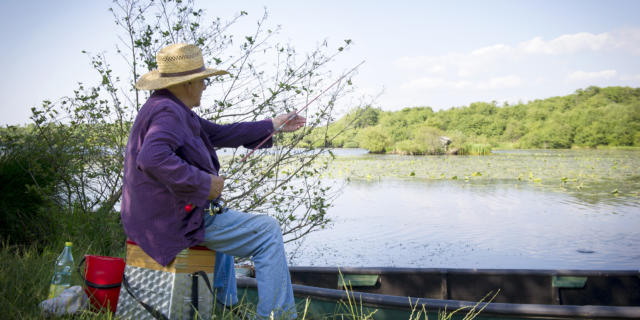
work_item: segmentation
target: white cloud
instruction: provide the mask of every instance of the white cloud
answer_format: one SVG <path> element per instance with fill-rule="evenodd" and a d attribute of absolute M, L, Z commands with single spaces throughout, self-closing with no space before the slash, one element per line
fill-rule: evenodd
<path fill-rule="evenodd" d="M 513 88 L 518 87 L 522 84 L 521 78 L 515 75 L 509 75 L 507 76 L 490 78 L 488 81 L 478 84 L 477 88 L 483 90 L 492 89 L 496 89 Z"/>
<path fill-rule="evenodd" d="M 445 106 L 464 104 L 474 101 L 502 100 L 516 102 L 527 97 L 563 95 L 574 91 L 578 88 L 593 85 L 613 85 L 640 86 L 640 65 L 637 58 L 640 54 L 640 29 L 628 29 L 595 34 L 586 32 L 562 35 L 548 40 L 541 37 L 531 38 L 527 41 L 510 43 L 500 43 L 462 52 L 453 52 L 441 55 L 426 56 L 405 56 L 392 62 L 399 80 L 389 88 L 390 97 L 385 98 L 390 104 L 403 105 L 417 105 L 424 104 Z"/>
<path fill-rule="evenodd" d="M 404 69 L 418 69 L 422 72 L 426 72 L 432 74 L 443 74 L 447 69 L 448 61 L 439 57 L 422 56 L 412 57 L 406 57 L 406 56 L 398 59 L 393 62 L 394 66 Z"/>
<path fill-rule="evenodd" d="M 402 57 L 394 61 L 393 65 L 402 69 L 418 69 L 423 72 L 433 75 L 456 74 L 461 77 L 470 77 L 485 72 L 498 62 L 514 54 L 512 47 L 502 44 L 498 44 L 477 49 L 465 54 L 456 53 L 452 53 L 440 56 L 424 56 Z"/>
<path fill-rule="evenodd" d="M 497 44 L 495 45 L 489 46 L 478 49 L 472 51 L 470 55 L 478 57 L 487 57 L 503 56 L 512 53 L 513 49 L 512 47 L 507 45 L 501 44 Z"/>
<path fill-rule="evenodd" d="M 423 77 L 411 80 L 401 85 L 402 89 L 414 90 L 427 89 L 476 89 L 485 90 L 498 89 L 513 88 L 521 86 L 522 80 L 519 76 L 513 75 L 507 75 L 509 76 L 495 77 L 485 80 L 474 82 L 467 80 L 453 80 L 440 77 Z"/>
<path fill-rule="evenodd" d="M 449 88 L 462 89 L 470 86 L 472 82 L 466 81 L 453 81 L 438 77 L 434 78 L 428 77 L 424 77 L 415 79 L 401 85 L 401 88 L 406 89 L 428 89 L 445 88 Z"/>
<path fill-rule="evenodd" d="M 636 55 L 640 55 L 640 29 L 624 29 L 618 31 L 595 34 L 584 32 L 562 35 L 549 41 L 545 41 L 540 37 L 536 37 L 530 40 L 520 43 L 517 48 L 524 53 L 529 54 L 549 54 L 553 55 L 568 54 L 591 51 L 626 51 Z"/>
<path fill-rule="evenodd" d="M 601 71 L 594 72 L 578 71 L 574 72 L 568 75 L 566 78 L 568 81 L 579 82 L 586 81 L 609 80 L 615 77 L 617 74 L 616 70 L 603 70 Z"/>
<path fill-rule="evenodd" d="M 563 35 L 550 41 L 545 41 L 541 38 L 537 37 L 531 40 L 520 43 L 518 49 L 527 54 L 571 54 L 583 51 L 596 51 L 611 47 L 615 44 L 616 40 L 612 35 L 608 33 L 594 34 L 583 32 L 582 33 Z"/>
<path fill-rule="evenodd" d="M 510 61 L 526 61 L 540 55 L 572 55 L 589 52 L 615 52 L 626 54 L 640 55 L 640 29 L 627 29 L 618 31 L 596 34 L 585 32 L 562 35 L 546 42 L 541 36 L 520 43 L 514 46 L 506 44 L 497 44 L 476 49 L 466 53 L 451 53 L 439 56 L 415 56 L 411 57 L 405 56 L 393 61 L 394 66 L 404 69 L 417 69 L 428 74 L 439 75 L 454 73 L 461 77 L 467 78 L 493 70 Z"/>

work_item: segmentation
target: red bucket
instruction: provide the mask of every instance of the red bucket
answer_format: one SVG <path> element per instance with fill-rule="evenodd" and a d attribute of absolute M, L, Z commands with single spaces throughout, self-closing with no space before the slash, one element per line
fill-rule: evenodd
<path fill-rule="evenodd" d="M 79 268 L 86 261 L 84 272 L 80 272 L 85 284 L 85 292 L 90 299 L 92 310 L 96 311 L 107 310 L 115 313 L 119 294 L 125 267 L 125 261 L 121 258 L 103 256 L 85 255 L 80 263 Z"/>

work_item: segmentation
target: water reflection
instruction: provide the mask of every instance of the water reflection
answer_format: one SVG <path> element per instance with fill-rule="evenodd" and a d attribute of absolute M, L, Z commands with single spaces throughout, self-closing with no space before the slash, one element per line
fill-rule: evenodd
<path fill-rule="evenodd" d="M 609 269 L 637 269 L 640 264 L 640 202 L 637 197 L 618 197 L 610 201 L 589 202 L 571 194 L 554 192 L 525 183 L 504 182 L 468 183 L 461 181 L 415 181 L 384 179 L 380 181 L 352 181 L 344 187 L 329 214 L 334 221 L 333 227 L 309 235 L 292 261 L 293 265 L 388 266 L 411 267 L 511 268 Z"/>

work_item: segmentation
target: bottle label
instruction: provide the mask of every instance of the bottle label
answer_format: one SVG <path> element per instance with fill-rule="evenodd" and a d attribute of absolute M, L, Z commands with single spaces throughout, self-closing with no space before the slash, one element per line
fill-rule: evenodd
<path fill-rule="evenodd" d="M 49 294 L 47 299 L 51 299 L 58 296 L 59 295 L 67 288 L 71 286 L 68 284 L 51 284 L 50 287 Z"/>

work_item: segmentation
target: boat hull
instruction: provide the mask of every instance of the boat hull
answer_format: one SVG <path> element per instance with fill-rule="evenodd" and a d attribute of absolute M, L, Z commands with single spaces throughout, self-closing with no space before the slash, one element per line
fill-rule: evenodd
<path fill-rule="evenodd" d="M 459 310 L 456 314 L 461 318 L 470 311 L 481 311 L 476 319 L 640 319 L 640 273 L 636 271 L 528 270 L 432 269 L 368 268 L 298 267 L 293 266 L 290 270 L 299 312 L 303 312 L 307 300 L 307 318 L 339 317 L 345 314 L 365 315 L 372 314 L 374 319 L 408 319 L 420 312 L 427 311 L 429 319 L 437 319 L 438 312 Z M 252 302 L 256 302 L 255 279 L 246 278 L 238 280 L 239 292 Z M 496 294 L 489 304 L 492 294 Z"/>

